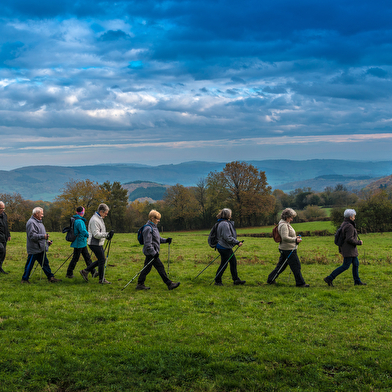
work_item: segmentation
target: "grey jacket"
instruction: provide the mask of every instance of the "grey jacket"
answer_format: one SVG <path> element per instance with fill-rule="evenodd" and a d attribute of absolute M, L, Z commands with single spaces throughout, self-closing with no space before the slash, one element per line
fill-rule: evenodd
<path fill-rule="evenodd" d="M 217 228 L 217 232 L 218 244 L 224 248 L 228 248 L 230 249 L 239 244 L 241 242 L 237 240 L 237 235 L 236 231 L 234 227 L 234 221 L 222 220 L 221 220 Z"/>
<path fill-rule="evenodd" d="M 143 248 L 143 252 L 145 256 L 153 256 L 160 252 L 160 243 L 166 243 L 167 239 L 160 237 L 159 231 L 156 225 L 152 221 L 148 221 L 143 231 L 143 240 L 144 244 Z"/>
<path fill-rule="evenodd" d="M 41 253 L 48 250 L 48 244 L 45 238 L 46 232 L 45 228 L 41 220 L 36 219 L 33 215 L 26 224 L 26 230 L 27 240 L 26 245 L 28 254 L 36 254 Z"/>
<path fill-rule="evenodd" d="M 102 246 L 108 234 L 106 231 L 106 229 L 103 218 L 96 212 L 95 212 L 91 218 L 88 225 L 88 234 L 89 232 L 88 244 L 91 245 Z"/>

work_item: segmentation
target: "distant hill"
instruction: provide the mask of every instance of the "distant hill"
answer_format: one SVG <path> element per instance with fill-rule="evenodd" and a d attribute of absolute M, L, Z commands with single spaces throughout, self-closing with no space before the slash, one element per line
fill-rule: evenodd
<path fill-rule="evenodd" d="M 128 190 L 129 194 L 129 201 L 131 202 L 138 199 L 144 200 L 146 199 L 151 202 L 153 201 L 162 200 L 164 196 L 169 185 L 164 185 L 153 182 L 145 181 L 147 182 L 141 181 L 136 181 L 128 183 L 122 184 L 122 187 Z"/>
<path fill-rule="evenodd" d="M 389 176 L 385 177 L 384 177 L 377 180 L 371 183 L 365 187 L 365 189 L 374 190 L 392 187 L 392 175 Z"/>
<path fill-rule="evenodd" d="M 171 185 L 180 184 L 187 186 L 195 185 L 199 179 L 206 177 L 210 171 L 221 171 L 226 163 L 220 162 L 202 162 L 194 161 L 179 164 L 152 166 L 133 164 L 113 164 L 89 166 L 68 167 L 56 166 L 34 166 L 24 167 L 8 171 L 0 170 L 0 193 L 19 193 L 26 199 L 51 201 L 60 193 L 66 182 L 73 180 L 83 180 L 87 179 L 101 183 L 108 181 L 112 182 L 116 181 L 125 184 L 137 181 Z M 290 160 L 273 160 L 247 161 L 259 169 L 265 171 L 268 183 L 273 189 L 278 188 L 287 192 L 299 187 L 310 186 L 315 190 L 322 190 L 327 186 L 333 186 L 338 183 L 351 184 L 352 189 L 359 189 L 375 180 L 392 174 L 392 161 L 374 162 L 317 159 L 315 160 L 296 161 Z M 346 178 L 334 178 L 325 176 L 345 176 Z"/>

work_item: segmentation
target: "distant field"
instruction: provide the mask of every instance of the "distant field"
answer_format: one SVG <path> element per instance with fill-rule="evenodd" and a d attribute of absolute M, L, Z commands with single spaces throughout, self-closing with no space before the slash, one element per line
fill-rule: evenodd
<path fill-rule="evenodd" d="M 0 392 L 29 391 L 95 391 L 247 391 L 388 391 L 392 389 L 391 336 L 390 322 L 392 290 L 392 233 L 362 235 L 364 246 L 360 247 L 360 275 L 369 286 L 354 287 L 350 269 L 335 280 L 335 287 L 328 287 L 322 279 L 341 263 L 341 259 L 331 237 L 306 237 L 298 249 L 305 280 L 312 286 L 308 289 L 296 288 L 288 270 L 281 275 L 276 286 L 270 286 L 265 283 L 279 256 L 277 246 L 271 238 L 246 237 L 244 246 L 237 250 L 239 275 L 248 282 L 242 287 L 232 285 L 229 271 L 224 272 L 223 287 L 211 286 L 218 266 L 218 260 L 196 279 L 196 275 L 218 254 L 207 246 L 207 231 L 164 233 L 174 238 L 170 250 L 170 277 L 182 283 L 178 290 L 168 291 L 154 269 L 145 281 L 152 289 L 145 292 L 135 291 L 135 282 L 121 290 L 142 267 L 143 259 L 135 234 L 116 234 L 112 242 L 106 277 L 113 284 L 105 286 L 98 285 L 96 279 L 84 282 L 77 271 L 83 267 L 84 262 L 79 260 L 74 279 L 64 279 L 66 265 L 56 275 L 64 280 L 58 284 L 49 284 L 37 268 L 31 279 L 32 285 L 20 285 L 20 281 L 26 257 L 24 233 L 13 233 L 4 267 L 10 274 L 0 276 Z M 53 271 L 57 269 L 72 252 L 61 233 L 52 233 L 54 244 L 48 254 Z M 327 230 L 329 221 L 317 224 L 297 224 L 295 230 Z M 168 245 L 161 245 L 161 260 L 168 266 Z M 249 233 L 249 229 L 241 229 L 238 234 Z"/>

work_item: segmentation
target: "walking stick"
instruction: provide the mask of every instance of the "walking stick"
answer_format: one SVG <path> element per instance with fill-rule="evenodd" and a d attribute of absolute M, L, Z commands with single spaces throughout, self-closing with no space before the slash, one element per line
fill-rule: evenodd
<path fill-rule="evenodd" d="M 43 268 L 43 265 L 46 253 L 46 241 L 45 239 L 44 250 L 42 261 L 40 276 L 40 280 L 41 280 L 41 276 Z M 39 264 L 40 264 L 38 260 L 37 259 L 37 264 L 34 269 L 30 275 L 30 277 L 31 277 L 37 268 Z"/>
<path fill-rule="evenodd" d="M 168 270 L 167 275 L 169 275 L 170 258 L 170 242 L 168 245 Z"/>
<path fill-rule="evenodd" d="M 69 259 L 73 254 L 72 252 L 70 256 L 68 256 L 68 257 L 60 266 L 56 271 L 54 274 L 55 275 L 61 268 Z"/>
<path fill-rule="evenodd" d="M 105 249 L 107 249 L 107 256 L 105 261 L 104 270 L 102 281 L 104 281 L 105 277 L 105 273 L 107 265 L 107 263 L 110 251 L 111 239 L 107 242 Z"/>
<path fill-rule="evenodd" d="M 214 279 L 210 284 L 210 285 L 214 282 L 216 278 L 220 273 L 222 271 L 224 271 L 227 265 L 230 260 L 234 255 L 239 248 L 239 246 L 237 246 L 237 247 L 233 253 L 226 262 L 224 266 L 220 269 Z M 243 242 L 245 241 L 240 241 Z"/>
<path fill-rule="evenodd" d="M 214 259 L 213 260 L 213 261 L 208 264 L 207 267 L 204 268 L 194 279 L 195 279 L 203 272 L 213 263 L 214 263 L 215 260 L 219 257 L 220 257 L 220 254 L 218 254 L 218 256 Z"/>
<path fill-rule="evenodd" d="M 286 259 L 282 264 L 281 266 L 275 275 L 275 276 L 272 280 L 272 282 L 277 278 L 280 273 L 280 272 L 288 261 L 288 260 L 293 252 L 293 251 L 297 249 L 297 245 L 290 253 Z"/>
<path fill-rule="evenodd" d="M 143 268 L 143 269 L 138 272 L 122 289 L 121 291 L 125 289 L 138 275 L 154 261 L 154 256 Z"/>

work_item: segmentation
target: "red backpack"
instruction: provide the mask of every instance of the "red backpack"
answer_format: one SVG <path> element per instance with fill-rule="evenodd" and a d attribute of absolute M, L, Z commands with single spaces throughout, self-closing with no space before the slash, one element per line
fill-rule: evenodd
<path fill-rule="evenodd" d="M 275 242 L 280 243 L 282 242 L 282 239 L 278 231 L 278 224 L 276 224 L 272 231 L 272 236 Z"/>

